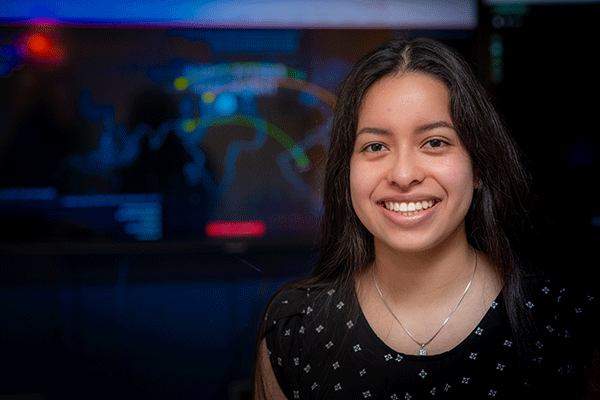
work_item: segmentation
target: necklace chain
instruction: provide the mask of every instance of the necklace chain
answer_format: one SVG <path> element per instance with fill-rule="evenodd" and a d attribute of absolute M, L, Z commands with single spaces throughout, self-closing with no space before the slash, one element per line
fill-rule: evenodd
<path fill-rule="evenodd" d="M 399 319 L 394 313 L 391 308 L 388 304 L 379 287 L 376 281 L 373 267 L 372 272 L 373 281 L 378 292 L 383 302 L 390 313 L 408 335 L 414 342 L 421 346 L 418 354 L 423 356 L 427 355 L 427 351 L 425 347 L 427 345 L 434 340 L 452 316 L 459 306 L 464 298 L 472 283 L 474 278 L 477 267 L 477 254 L 474 250 L 475 260 L 472 276 L 459 300 L 456 305 L 444 321 L 440 327 L 437 331 L 428 341 L 424 342 L 420 342 L 414 338 L 414 337 L 404 326 Z"/>

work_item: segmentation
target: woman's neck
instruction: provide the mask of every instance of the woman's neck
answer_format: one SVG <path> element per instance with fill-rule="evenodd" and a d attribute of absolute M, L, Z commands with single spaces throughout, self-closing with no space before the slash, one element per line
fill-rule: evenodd
<path fill-rule="evenodd" d="M 443 301 L 449 296 L 454 297 L 454 292 L 463 289 L 473 275 L 475 264 L 475 252 L 465 240 L 450 246 L 444 246 L 420 252 L 407 253 L 395 251 L 384 246 L 375 245 L 376 260 L 366 275 L 374 274 L 377 281 L 391 303 L 404 303 L 408 302 L 427 303 Z"/>

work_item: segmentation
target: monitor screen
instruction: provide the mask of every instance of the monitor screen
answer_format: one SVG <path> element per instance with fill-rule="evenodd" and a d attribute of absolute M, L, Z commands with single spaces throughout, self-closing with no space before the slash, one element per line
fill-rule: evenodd
<path fill-rule="evenodd" d="M 251 242 L 314 243 L 318 232 L 321 207 L 320 189 L 337 86 L 358 58 L 386 39 L 406 33 L 392 30 L 298 29 L 227 29 L 176 27 L 24 26 L 0 26 L 0 239 L 2 243 L 44 242 L 203 241 L 243 238 Z M 469 35 L 457 30 L 446 38 L 461 50 L 468 49 Z"/>

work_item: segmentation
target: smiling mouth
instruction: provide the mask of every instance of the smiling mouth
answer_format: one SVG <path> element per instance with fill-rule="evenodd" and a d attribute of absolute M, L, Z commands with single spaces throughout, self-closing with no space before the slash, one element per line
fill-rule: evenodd
<path fill-rule="evenodd" d="M 434 206 L 438 201 L 433 199 L 414 202 L 394 202 L 386 201 L 382 203 L 385 209 L 407 216 L 413 215 L 430 208 Z"/>

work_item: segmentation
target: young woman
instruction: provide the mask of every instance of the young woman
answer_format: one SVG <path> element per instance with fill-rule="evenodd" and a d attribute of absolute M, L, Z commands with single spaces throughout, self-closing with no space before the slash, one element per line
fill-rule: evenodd
<path fill-rule="evenodd" d="M 415 399 L 432 397 L 494 398 L 582 398 L 592 353 L 591 315 L 597 302 L 591 295 L 565 287 L 551 280 L 527 279 L 521 241 L 529 227 L 530 195 L 528 179 L 516 147 L 468 66 L 453 50 L 429 39 L 394 39 L 359 60 L 340 88 L 326 170 L 321 258 L 310 279 L 286 285 L 273 296 L 262 321 L 257 344 L 254 384 L 255 399 L 324 399 L 340 398 Z"/>

